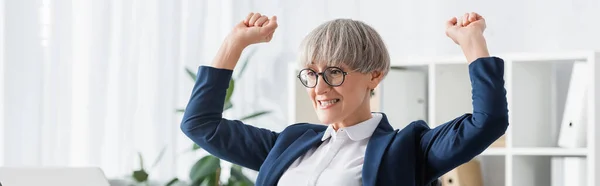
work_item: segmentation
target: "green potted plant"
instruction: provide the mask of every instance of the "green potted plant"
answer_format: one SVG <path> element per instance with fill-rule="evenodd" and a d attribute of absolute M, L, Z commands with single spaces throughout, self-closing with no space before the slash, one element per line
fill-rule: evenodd
<path fill-rule="evenodd" d="M 251 186 L 255 184 L 252 181 L 242 173 L 242 168 L 238 165 L 233 165 L 229 171 L 231 176 L 226 183 L 220 183 L 220 176 L 222 172 L 221 161 L 222 160 L 212 155 L 207 155 L 198 160 L 192 167 L 189 174 L 189 178 L 192 186 L 198 186 L 202 185 L 211 186 Z M 234 107 L 231 101 L 235 86 L 235 81 L 240 79 L 249 61 L 251 55 L 249 55 L 242 63 L 241 68 L 236 76 L 231 78 L 229 83 L 229 87 L 226 92 L 226 96 L 224 106 L 224 112 Z M 240 118 L 239 120 L 246 120 L 258 117 L 270 113 L 270 111 L 259 111 Z M 195 72 L 188 68 L 185 69 L 191 79 L 195 82 L 197 75 Z M 168 186 L 178 182 L 178 178 L 175 178 L 166 185 Z M 199 145 L 193 144 L 192 151 L 200 149 Z M 177 112 L 184 113 L 185 109 L 177 109 Z"/>

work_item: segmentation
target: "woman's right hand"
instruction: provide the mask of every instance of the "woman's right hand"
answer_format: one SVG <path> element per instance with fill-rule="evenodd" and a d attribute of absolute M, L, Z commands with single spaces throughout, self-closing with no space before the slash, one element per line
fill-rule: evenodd
<path fill-rule="evenodd" d="M 253 44 L 272 41 L 271 40 L 277 27 L 277 21 L 275 16 L 271 17 L 270 19 L 259 13 L 250 13 L 246 18 L 236 25 L 227 37 L 225 41 L 221 46 L 212 64 L 212 67 L 232 70 L 234 69 L 240 57 L 243 50 L 248 46 Z"/>
<path fill-rule="evenodd" d="M 470 13 L 465 13 L 464 16 L 459 19 L 455 17 L 449 20 L 446 24 L 446 35 L 462 48 L 463 52 L 469 63 L 474 61 L 479 58 L 484 57 L 490 57 L 488 50 L 486 42 L 483 33 L 486 27 L 486 23 L 484 18 L 480 15 L 476 13 L 472 12 Z"/>
<path fill-rule="evenodd" d="M 261 15 L 260 13 L 250 13 L 247 17 L 235 26 L 229 36 L 230 40 L 243 47 L 258 43 L 269 42 L 272 38 L 275 31 L 278 26 L 276 15 L 269 18 L 265 15 Z"/>

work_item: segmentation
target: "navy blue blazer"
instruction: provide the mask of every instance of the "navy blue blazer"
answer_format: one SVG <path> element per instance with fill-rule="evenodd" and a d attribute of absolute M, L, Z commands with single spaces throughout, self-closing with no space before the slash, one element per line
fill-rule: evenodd
<path fill-rule="evenodd" d="M 470 160 L 482 152 L 505 132 L 508 126 L 508 114 L 506 94 L 504 86 L 504 61 L 497 57 L 480 58 L 468 65 L 472 91 L 473 113 L 465 113 L 432 129 L 422 120 L 414 121 L 401 130 L 394 130 L 389 123 L 385 114 L 368 143 L 362 173 L 362 182 L 364 186 L 387 185 L 426 185 L 452 169 Z M 181 126 L 182 131 L 197 144 L 210 153 L 222 159 L 259 172 L 255 185 L 266 186 L 277 185 L 278 180 L 287 167 L 308 150 L 321 144 L 321 139 L 326 129 L 326 125 L 303 123 L 293 124 L 278 132 L 252 126 L 237 120 L 230 120 L 222 117 L 224 102 L 232 71 L 205 66 L 201 66 L 198 70 L 197 80 L 183 118 Z"/>

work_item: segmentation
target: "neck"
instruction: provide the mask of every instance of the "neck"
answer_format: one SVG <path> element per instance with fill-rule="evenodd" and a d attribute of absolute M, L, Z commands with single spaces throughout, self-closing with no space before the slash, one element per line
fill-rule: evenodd
<path fill-rule="evenodd" d="M 365 121 L 372 118 L 372 114 L 371 113 L 369 104 L 367 104 L 358 109 L 340 122 L 335 122 L 331 124 L 334 130 L 336 131 L 341 128 L 348 127 L 352 126 Z"/>

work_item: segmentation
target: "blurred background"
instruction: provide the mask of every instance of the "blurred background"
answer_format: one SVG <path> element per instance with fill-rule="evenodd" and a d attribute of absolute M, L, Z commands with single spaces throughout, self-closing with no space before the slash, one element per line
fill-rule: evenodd
<path fill-rule="evenodd" d="M 278 16 L 279 27 L 270 43 L 254 45 L 245 50 L 242 59 L 247 61 L 247 69 L 236 79 L 235 90 L 232 99 L 233 107 L 224 114 L 229 118 L 239 118 L 262 111 L 268 111 L 264 115 L 244 120 L 253 125 L 279 131 L 290 124 L 291 92 L 289 64 L 294 63 L 300 42 L 308 32 L 323 22 L 337 18 L 350 18 L 363 21 L 372 26 L 381 34 L 390 52 L 392 61 L 414 58 L 462 55 L 460 48 L 444 35 L 444 24 L 449 18 L 469 12 L 478 12 L 486 19 L 488 27 L 485 33 L 491 54 L 542 52 L 547 53 L 600 49 L 600 0 L 507 0 L 501 1 L 455 0 L 298 0 L 291 1 L 259 0 L 0 0 L 0 166 L 63 166 L 72 167 L 87 166 L 100 167 L 109 179 L 130 179 L 133 171 L 140 169 L 140 154 L 151 179 L 161 183 L 176 177 L 187 181 L 192 168 L 198 159 L 207 155 L 201 150 L 191 151 L 193 143 L 179 129 L 182 113 L 177 110 L 185 108 L 194 82 L 186 68 L 195 73 L 198 66 L 210 63 L 224 38 L 233 26 L 252 12 Z M 223 177 L 228 177 L 229 171 L 223 171 Z M 152 169 L 156 157 L 160 159 Z M 252 171 L 246 171 L 252 180 Z"/>

